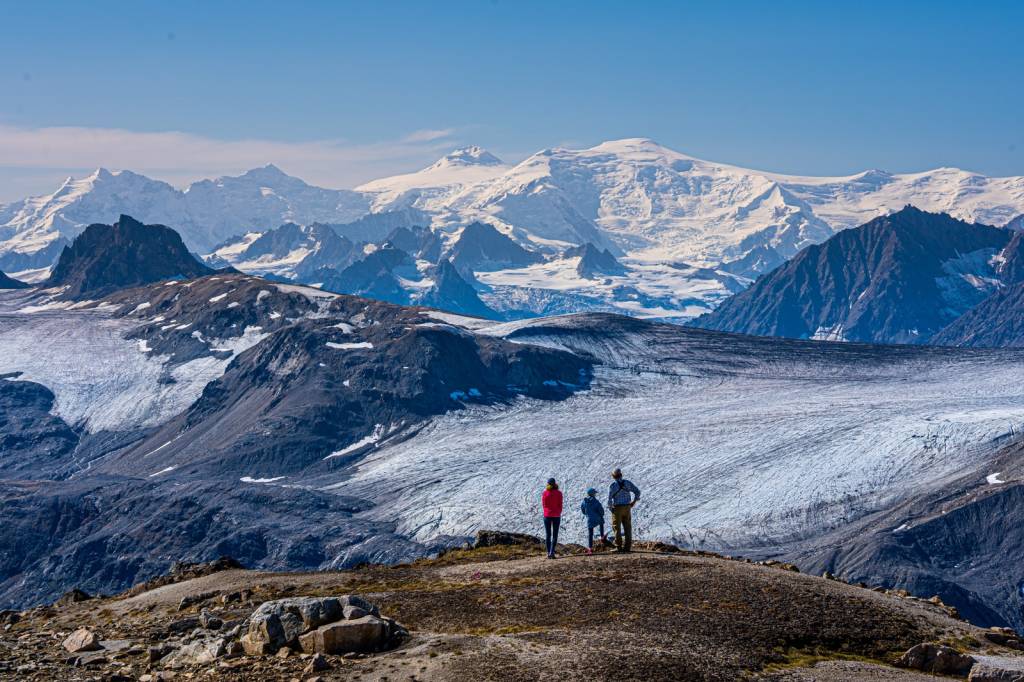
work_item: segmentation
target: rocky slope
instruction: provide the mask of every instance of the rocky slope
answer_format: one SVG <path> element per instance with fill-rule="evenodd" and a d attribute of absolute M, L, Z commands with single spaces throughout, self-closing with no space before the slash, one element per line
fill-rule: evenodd
<path fill-rule="evenodd" d="M 419 556 L 444 543 L 408 541 L 386 525 L 354 518 L 371 501 L 355 490 L 268 486 L 292 476 L 342 475 L 376 444 L 406 438 L 431 416 L 475 404 L 495 406 L 522 398 L 562 400 L 589 382 L 591 361 L 560 351 L 472 335 L 437 318 L 437 311 L 401 307 L 233 274 L 217 274 L 190 280 L 170 280 L 117 292 L 104 299 L 73 304 L 44 291 L 23 293 L 0 316 L 0 331 L 6 352 L 0 365 L 13 381 L 2 381 L 0 437 L 10 455 L 0 463 L 0 496 L 5 512 L 0 544 L 23 548 L 0 559 L 0 589 L 6 601 L 34 601 L 76 582 L 91 589 L 113 590 L 161 571 L 168 556 L 194 560 L 225 552 L 257 565 L 309 568 Z M 184 475 L 193 480 L 186 492 L 177 477 Z"/>
<path fill-rule="evenodd" d="M 100 297 L 121 288 L 136 286 L 168 279 L 181 278 L 185 279 L 214 273 L 189 253 L 180 237 L 174 230 L 162 225 L 145 225 L 126 215 L 121 215 L 118 221 L 112 225 L 92 224 L 70 246 L 66 246 L 44 287 L 62 289 L 62 294 L 68 298 Z"/>
<path fill-rule="evenodd" d="M 757 280 L 754 285 L 724 302 L 719 308 L 691 322 L 696 327 L 760 335 L 883 343 L 927 343 L 931 337 L 998 289 L 1001 284 L 998 264 L 1010 275 L 1017 266 L 1007 261 L 1006 250 L 1014 234 L 1007 230 L 959 221 L 942 214 L 931 214 L 909 206 L 898 212 L 838 234 L 823 244 L 808 247 L 790 261 Z"/>
<path fill-rule="evenodd" d="M 981 347 L 1024 347 L 1024 283 L 1018 283 L 999 290 L 957 319 L 933 337 L 930 342 L 939 345 Z"/>
<path fill-rule="evenodd" d="M 765 566 L 670 551 L 666 545 L 625 556 L 602 554 L 582 556 L 578 547 L 565 547 L 561 560 L 543 561 L 535 541 L 482 532 L 475 549 L 452 551 L 436 559 L 395 567 L 366 566 L 349 572 L 274 574 L 232 569 L 230 562 L 178 568 L 176 574 L 107 599 L 74 592 L 55 605 L 3 616 L 9 624 L 0 636 L 2 674 L 21 679 L 82 679 L 112 675 L 150 680 L 197 676 L 212 679 L 308 679 L 531 680 L 555 676 L 571 680 L 787 679 L 814 680 L 871 679 L 910 682 L 935 678 L 892 666 L 916 662 L 903 652 L 919 645 L 946 652 L 944 658 L 916 657 L 918 664 L 934 670 L 938 661 L 1008 669 L 1021 660 L 1016 650 L 993 640 L 1016 645 L 1014 634 L 986 632 L 950 617 L 945 606 L 795 573 L 784 566 Z M 287 621 L 280 640 L 315 627 L 335 633 L 325 656 L 307 653 L 329 643 L 302 635 L 272 655 L 247 655 L 257 642 L 274 641 L 276 630 L 258 625 L 290 608 L 302 617 Z M 400 637 L 369 642 L 364 624 L 380 621 L 371 613 L 377 609 Z M 330 597 L 372 610 L 332 614 Z M 524 543 L 493 546 L 493 541 Z"/>

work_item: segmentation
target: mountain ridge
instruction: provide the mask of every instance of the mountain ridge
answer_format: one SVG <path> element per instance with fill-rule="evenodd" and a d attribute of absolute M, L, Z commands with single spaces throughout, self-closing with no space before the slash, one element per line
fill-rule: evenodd
<path fill-rule="evenodd" d="M 1012 233 L 1003 229 L 956 220 L 944 214 L 931 214 L 908 205 L 901 211 L 875 219 L 859 227 L 842 231 L 822 244 L 809 247 L 712 311 L 689 323 L 693 326 L 756 335 L 886 343 L 927 343 L 932 336 L 1000 288 L 993 263 L 1011 242 Z"/>

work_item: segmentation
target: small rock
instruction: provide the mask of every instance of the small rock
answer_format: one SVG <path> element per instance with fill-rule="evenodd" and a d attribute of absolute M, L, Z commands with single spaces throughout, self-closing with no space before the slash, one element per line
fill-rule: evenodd
<path fill-rule="evenodd" d="M 55 601 L 55 605 L 62 606 L 84 601 L 91 600 L 93 597 L 81 589 L 75 588 L 65 593 Z"/>
<path fill-rule="evenodd" d="M 973 657 L 963 654 L 948 646 L 931 643 L 923 643 L 914 646 L 900 657 L 895 664 L 899 667 L 939 674 L 966 676 L 975 661 Z"/>
<path fill-rule="evenodd" d="M 223 620 L 210 614 L 208 610 L 204 609 L 200 612 L 199 619 L 199 623 L 202 628 L 213 630 L 219 630 L 224 625 Z"/>
<path fill-rule="evenodd" d="M 332 667 L 327 659 L 323 654 L 318 653 L 313 655 L 308 664 L 304 670 L 305 675 L 328 671 Z"/>
<path fill-rule="evenodd" d="M 188 595 L 182 598 L 179 603 L 178 608 L 179 611 L 185 610 L 191 606 L 213 598 L 217 596 L 219 592 L 213 591 L 192 595 Z"/>
<path fill-rule="evenodd" d="M 63 646 L 68 652 L 73 653 L 95 651 L 101 648 L 99 637 L 95 634 L 86 628 L 80 628 L 69 635 L 63 642 Z"/>
<path fill-rule="evenodd" d="M 166 628 L 169 634 L 182 634 L 193 630 L 199 627 L 200 623 L 198 617 L 194 616 L 190 616 L 169 622 Z"/>
<path fill-rule="evenodd" d="M 291 656 L 293 652 L 290 648 L 286 647 L 282 647 L 277 651 L 276 656 L 278 658 L 287 658 Z"/>
<path fill-rule="evenodd" d="M 193 665 L 211 663 L 224 656 L 227 652 L 227 644 L 224 639 L 219 637 L 194 642 L 184 645 L 173 651 L 162 659 L 162 664 L 166 667 L 175 668 Z"/>

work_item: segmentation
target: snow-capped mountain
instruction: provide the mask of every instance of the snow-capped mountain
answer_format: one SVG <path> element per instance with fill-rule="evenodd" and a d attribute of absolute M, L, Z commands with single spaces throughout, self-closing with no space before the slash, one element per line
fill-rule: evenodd
<path fill-rule="evenodd" d="M 641 138 L 605 142 L 587 150 L 549 149 L 536 153 L 510 169 L 488 164 L 464 182 L 452 182 L 436 168 L 449 166 L 445 159 L 419 173 L 376 181 L 358 189 L 379 192 L 375 207 L 406 203 L 433 214 L 435 226 L 463 225 L 474 219 L 492 222 L 520 239 L 542 247 L 554 242 L 571 245 L 611 243 L 617 250 L 644 262 L 684 261 L 706 266 L 738 261 L 757 253 L 777 264 L 807 245 L 823 241 L 834 233 L 912 204 L 928 211 L 941 211 L 968 221 L 1002 226 L 1024 209 L 1024 177 L 991 178 L 961 170 L 944 168 L 922 173 L 900 174 L 871 171 L 844 177 L 801 177 L 758 171 L 694 158 Z M 757 275 L 766 269 L 753 262 L 742 274 Z"/>
<path fill-rule="evenodd" d="M 262 231 L 289 221 L 305 224 L 315 222 L 348 222 L 368 213 L 369 202 L 364 195 L 347 190 L 329 190 L 311 186 L 269 165 L 238 176 L 199 181 L 181 191 L 166 183 L 127 171 L 111 171 L 100 169 L 84 179 L 69 179 L 53 194 L 24 200 L 0 207 L 0 263 L 12 262 L 24 269 L 49 265 L 59 252 L 53 253 L 47 247 L 72 240 L 90 223 L 110 223 L 120 214 L 129 214 L 144 222 L 170 225 L 180 232 L 186 244 L 193 250 L 206 252 L 224 240 L 254 230 Z M 25 257 L 42 251 L 45 262 L 35 263 Z"/>
<path fill-rule="evenodd" d="M 376 180 L 357 187 L 357 191 L 364 192 L 371 196 L 374 211 L 388 211 L 412 206 L 431 212 L 446 212 L 462 193 L 471 187 L 495 179 L 511 168 L 493 154 L 477 146 L 472 146 L 453 151 L 430 166 L 417 172 Z"/>
<path fill-rule="evenodd" d="M 488 224 L 545 260 L 489 272 L 478 281 L 489 306 L 523 315 L 584 310 L 614 310 L 638 316 L 685 319 L 713 308 L 739 286 L 780 265 L 803 248 L 909 204 L 971 222 L 1005 226 L 1024 212 L 1024 177 L 992 178 L 948 167 L 909 175 L 873 170 L 845 177 L 802 177 L 758 171 L 694 158 L 640 137 L 607 142 L 588 149 L 547 148 L 512 166 L 478 146 L 458 149 L 418 172 L 376 180 L 351 191 L 314 188 L 270 165 L 238 176 L 197 182 L 184 191 L 127 171 L 100 171 L 83 180 L 69 181 L 53 194 L 0 207 L 0 269 L 31 280 L 25 270 L 51 266 L 63 246 L 90 222 L 110 223 L 121 212 L 178 229 L 190 249 L 205 254 L 231 238 L 236 249 L 283 224 L 329 224 L 351 243 L 379 243 L 397 227 L 429 226 L 438 232 L 438 244 L 451 244 L 474 221 Z M 582 276 L 566 252 L 585 243 L 607 252 L 623 267 L 600 278 Z M 282 261 L 279 275 L 293 277 L 295 263 Z M 217 256 L 234 263 L 230 250 Z M 255 272 L 273 272 L 261 262 Z"/>
<path fill-rule="evenodd" d="M 931 337 L 1017 276 L 1016 233 L 1003 229 L 956 220 L 945 214 L 933 214 L 910 207 L 839 233 L 822 244 L 810 247 L 691 324 L 709 329 L 759 335 L 879 343 L 929 343 Z"/>

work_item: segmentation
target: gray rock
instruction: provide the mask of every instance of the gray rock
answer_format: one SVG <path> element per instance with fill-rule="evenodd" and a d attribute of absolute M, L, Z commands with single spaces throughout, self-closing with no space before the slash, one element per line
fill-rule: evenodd
<path fill-rule="evenodd" d="M 355 595 L 347 595 L 339 597 L 297 597 L 264 602 L 251 615 L 241 642 L 248 655 L 266 655 L 275 653 L 282 647 L 298 648 L 300 637 L 324 625 L 348 618 L 376 617 L 380 614 L 376 606 Z"/>
<path fill-rule="evenodd" d="M 168 668 L 178 668 L 192 665 L 210 663 L 224 656 L 229 652 L 225 638 L 217 637 L 188 643 L 180 647 L 163 658 L 163 665 Z"/>
<path fill-rule="evenodd" d="M 211 614 L 204 608 L 199 615 L 199 623 L 201 627 L 210 630 L 220 630 L 224 624 L 223 620 Z"/>
<path fill-rule="evenodd" d="M 368 615 L 358 619 L 341 621 L 324 625 L 300 637 L 300 643 L 304 652 L 336 655 L 353 652 L 373 651 L 383 646 L 387 640 L 389 632 L 388 623 L 382 619 Z"/>
<path fill-rule="evenodd" d="M 326 671 L 332 668 L 327 658 L 323 654 L 317 653 L 312 656 L 309 663 L 304 670 L 304 674 L 313 674 Z"/>
<path fill-rule="evenodd" d="M 352 620 L 361 618 L 370 615 L 367 611 L 357 606 L 344 606 L 344 620 Z"/>
<path fill-rule="evenodd" d="M 932 673 L 950 675 L 966 676 L 976 661 L 973 657 L 963 654 L 948 646 L 931 643 L 923 643 L 914 646 L 899 658 L 895 665 L 900 667 Z"/>
<path fill-rule="evenodd" d="M 101 649 L 100 640 L 96 634 L 86 628 L 79 628 L 69 635 L 63 642 L 63 647 L 70 653 L 74 653 L 94 651 Z"/>

